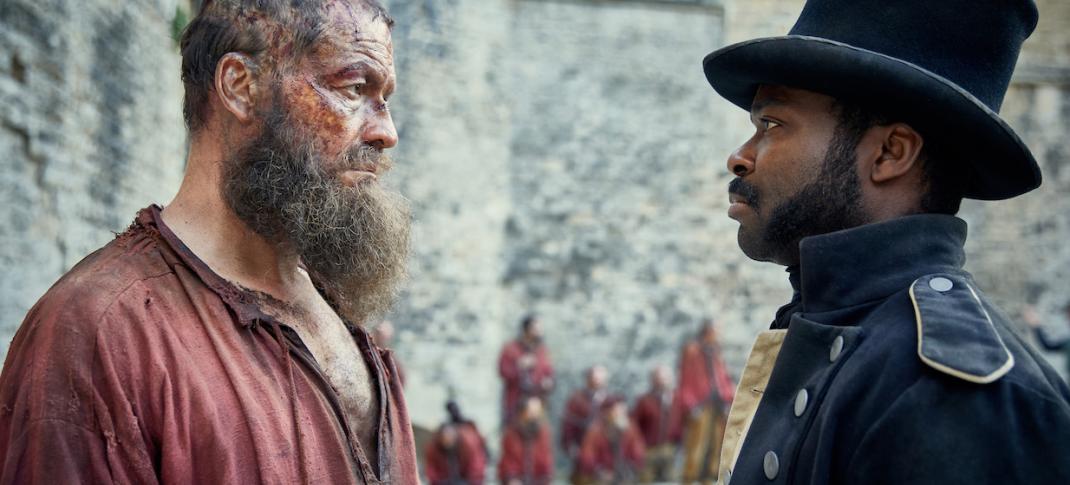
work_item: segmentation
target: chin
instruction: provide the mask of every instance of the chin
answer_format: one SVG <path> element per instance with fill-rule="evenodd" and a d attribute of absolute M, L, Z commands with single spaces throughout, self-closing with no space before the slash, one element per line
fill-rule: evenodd
<path fill-rule="evenodd" d="M 763 243 L 758 235 L 752 233 L 741 223 L 740 227 L 737 234 L 737 243 L 744 255 L 753 260 L 761 262 L 776 262 L 772 251 Z"/>

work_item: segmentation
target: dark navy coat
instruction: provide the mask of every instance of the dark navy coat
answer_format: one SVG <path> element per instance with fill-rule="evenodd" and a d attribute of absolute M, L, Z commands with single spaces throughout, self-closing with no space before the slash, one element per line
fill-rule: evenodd
<path fill-rule="evenodd" d="M 756 484 L 1070 484 L 1070 390 L 1048 364 L 1012 330 L 1008 320 L 984 295 L 963 267 L 966 224 L 959 218 L 937 215 L 917 215 L 802 240 L 800 267 L 792 269 L 797 298 L 780 312 L 774 327 L 787 325 L 788 332 L 734 467 L 722 475 L 733 485 Z"/>

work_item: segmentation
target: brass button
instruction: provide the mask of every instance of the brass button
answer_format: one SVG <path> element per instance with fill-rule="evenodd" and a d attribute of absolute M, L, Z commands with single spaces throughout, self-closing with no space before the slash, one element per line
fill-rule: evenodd
<path fill-rule="evenodd" d="M 843 349 L 844 344 L 844 340 L 842 336 L 837 336 L 834 340 L 830 349 L 829 358 L 831 362 L 835 362 L 840 355 Z"/>
<path fill-rule="evenodd" d="M 772 451 L 768 451 L 765 455 L 763 464 L 764 472 L 768 480 L 772 480 L 775 479 L 779 471 L 779 461 L 777 455 Z"/>
<path fill-rule="evenodd" d="M 806 389 L 801 389 L 797 394 L 794 404 L 794 413 L 796 417 L 801 417 L 805 411 L 808 403 L 808 393 Z"/>

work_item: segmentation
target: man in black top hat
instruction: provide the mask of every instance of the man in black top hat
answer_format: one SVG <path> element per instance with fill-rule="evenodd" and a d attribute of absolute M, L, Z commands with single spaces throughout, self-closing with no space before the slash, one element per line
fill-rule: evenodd
<path fill-rule="evenodd" d="M 721 459 L 721 483 L 870 484 L 1070 483 L 1070 390 L 1035 352 L 1011 331 L 1005 316 L 992 305 L 963 268 L 966 223 L 954 216 L 963 197 L 990 200 L 1011 198 L 1040 186 L 1040 170 L 1030 151 L 997 114 L 1022 44 L 1035 27 L 1039 15 L 1032 1 L 809 0 L 788 36 L 750 40 L 712 52 L 703 62 L 707 79 L 719 94 L 750 113 L 756 133 L 729 157 L 731 217 L 739 222 L 738 243 L 748 257 L 786 266 L 796 295 L 755 342 L 729 416 Z"/>

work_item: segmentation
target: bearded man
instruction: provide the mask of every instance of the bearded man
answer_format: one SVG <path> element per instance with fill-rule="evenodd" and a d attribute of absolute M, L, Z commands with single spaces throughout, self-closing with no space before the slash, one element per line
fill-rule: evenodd
<path fill-rule="evenodd" d="M 403 199 L 378 182 L 391 164 L 384 153 L 398 141 L 387 103 L 395 85 L 389 15 L 375 0 L 332 0 L 296 2 L 277 0 L 218 0 L 206 2 L 183 34 L 181 45 L 186 117 L 191 141 L 186 175 L 176 198 L 164 209 L 154 205 L 142 210 L 128 230 L 75 266 L 32 308 L 13 340 L 0 382 L 0 456 L 5 456 L 0 483 L 417 483 L 415 453 L 409 420 L 391 353 L 376 348 L 361 324 L 387 309 L 403 276 L 408 244 L 409 215 Z"/>
<path fill-rule="evenodd" d="M 955 216 L 962 198 L 1007 199 L 1036 188 L 1042 180 L 1038 164 L 1020 139 L 997 114 L 1022 44 L 1035 27 L 1039 16 L 1033 1 L 809 0 L 788 36 L 751 40 L 715 51 L 703 60 L 706 77 L 718 93 L 750 113 L 756 132 L 729 157 L 731 217 L 739 222 L 738 242 L 746 256 L 786 266 L 796 295 L 754 343 L 730 413 L 721 458 L 721 484 L 887 484 L 1070 483 L 1070 390 L 1036 352 L 1020 338 L 963 267 L 966 223 Z"/>

